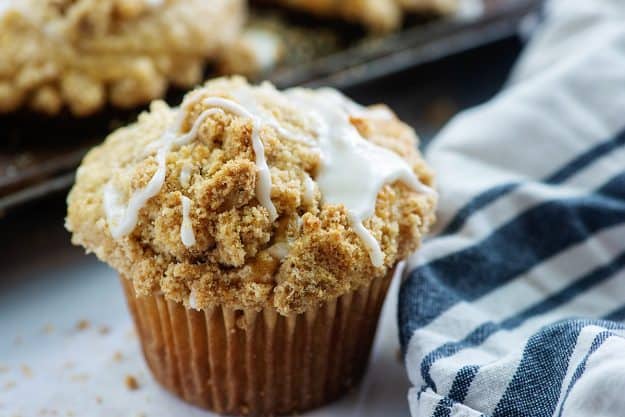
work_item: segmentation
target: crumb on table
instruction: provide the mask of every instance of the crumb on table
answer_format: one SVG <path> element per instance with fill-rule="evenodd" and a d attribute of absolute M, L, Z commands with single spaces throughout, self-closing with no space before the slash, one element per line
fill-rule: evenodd
<path fill-rule="evenodd" d="M 77 322 L 75 327 L 76 327 L 77 330 L 82 331 L 87 329 L 90 328 L 91 325 L 89 321 L 85 319 L 82 319 Z"/>
<path fill-rule="evenodd" d="M 105 335 L 110 333 L 111 330 L 109 326 L 105 325 L 101 325 L 98 329 L 98 331 L 101 335 Z"/>
<path fill-rule="evenodd" d="M 42 333 L 47 334 L 51 334 L 54 330 L 54 326 L 50 323 L 46 323 L 42 328 Z"/>
<path fill-rule="evenodd" d="M 22 374 L 27 378 L 31 378 L 33 374 L 31 369 L 28 365 L 24 364 L 22 364 L 21 367 Z"/>
<path fill-rule="evenodd" d="M 139 389 L 139 384 L 137 380 L 134 376 L 128 374 L 125 378 L 125 384 L 128 389 L 133 391 Z"/>

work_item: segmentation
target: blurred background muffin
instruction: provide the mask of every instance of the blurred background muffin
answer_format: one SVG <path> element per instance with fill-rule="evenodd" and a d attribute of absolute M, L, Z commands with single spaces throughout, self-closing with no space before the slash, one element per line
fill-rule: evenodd
<path fill-rule="evenodd" d="M 201 81 L 206 61 L 212 59 L 227 45 L 234 41 L 244 21 L 244 2 L 239 0 L 10 0 L 0 3 L 0 112 L 10 112 L 24 106 L 49 115 L 58 114 L 65 106 L 75 116 L 86 116 L 97 111 L 109 102 L 114 106 L 127 108 L 143 104 L 163 95 L 168 85 L 189 87 Z"/>

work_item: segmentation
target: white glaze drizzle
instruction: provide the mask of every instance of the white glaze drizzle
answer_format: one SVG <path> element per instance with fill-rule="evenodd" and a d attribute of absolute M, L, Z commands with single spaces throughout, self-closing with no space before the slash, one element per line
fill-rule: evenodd
<path fill-rule="evenodd" d="M 238 103 L 224 98 L 210 97 L 203 100 L 204 104 L 211 107 L 200 114 L 189 132 L 181 135 L 176 133 L 181 127 L 187 110 L 197 99 L 202 90 L 198 90 L 182 104 L 173 130 L 167 130 L 160 139 L 156 157 L 159 167 L 147 186 L 133 193 L 126 207 L 120 203 L 121 195 L 110 182 L 104 189 L 104 206 L 112 236 L 118 238 L 132 231 L 136 224 L 139 210 L 153 196 L 158 193 L 164 182 L 166 171 L 166 157 L 171 148 L 188 143 L 195 137 L 202 122 L 212 114 L 223 111 L 247 118 L 252 122 L 252 144 L 258 176 L 256 187 L 257 200 L 268 210 L 271 221 L 277 219 L 277 212 L 271 200 L 271 177 L 259 131 L 263 125 L 271 126 L 282 138 L 310 145 L 321 154 L 321 167 L 316 179 L 325 204 L 343 204 L 347 209 L 353 229 L 366 246 L 373 265 L 379 267 L 383 265 L 384 255 L 376 239 L 362 223 L 373 215 L 378 192 L 386 184 L 401 181 L 416 191 L 429 194 L 435 192 L 420 182 L 410 167 L 400 156 L 385 148 L 376 145 L 364 139 L 350 121 L 350 116 L 368 116 L 368 110 L 347 99 L 333 89 L 323 89 L 316 92 L 300 89 L 291 89 L 284 94 L 294 103 L 304 105 L 312 114 L 317 123 L 317 141 L 296 135 L 281 126 L 272 115 L 261 109 L 253 95 L 243 90 L 234 93 Z M 314 193 L 314 182 L 308 177 L 305 181 L 305 200 L 312 200 Z M 380 112 L 373 110 L 371 117 L 387 117 L 390 112 Z M 284 247 L 280 246 L 272 251 L 282 256 Z M 259 88 L 276 90 L 266 83 Z"/>
<path fill-rule="evenodd" d="M 186 162 L 185 163 L 180 171 L 180 175 L 179 179 L 181 186 L 185 188 L 189 187 L 191 174 L 192 166 L 190 163 Z"/>
<path fill-rule="evenodd" d="M 294 133 L 280 125 L 280 124 L 271 113 L 263 109 L 258 103 L 255 97 L 247 90 L 242 89 L 234 92 L 234 96 L 240 104 L 246 108 L 248 112 L 255 115 L 257 119 L 264 125 L 269 126 L 275 130 L 278 135 L 283 139 L 304 144 L 310 146 L 316 146 L 316 142 L 311 138 Z M 266 93 L 274 95 L 276 100 L 281 99 L 280 93 L 270 84 L 264 81 L 258 88 L 265 91 Z"/>
<path fill-rule="evenodd" d="M 258 180 L 256 184 L 256 193 L 258 201 L 267 209 L 271 222 L 278 218 L 276 209 L 271 199 L 271 190 L 272 184 L 270 171 L 265 156 L 264 145 L 260 137 L 261 120 L 241 105 L 233 101 L 216 97 L 211 97 L 204 100 L 204 104 L 215 107 L 218 107 L 227 112 L 250 119 L 252 123 L 252 145 L 255 155 L 256 168 L 258 176 Z"/>
<path fill-rule="evenodd" d="M 121 202 L 121 194 L 110 181 L 104 187 L 103 203 L 108 225 L 113 238 L 118 239 L 130 233 L 136 226 L 140 209 L 146 204 L 148 200 L 157 194 L 164 184 L 167 169 L 166 162 L 168 154 L 173 147 L 178 147 L 188 143 L 195 138 L 200 126 L 208 117 L 221 111 L 213 108 L 203 111 L 197 118 L 189 131 L 183 134 L 178 133 L 181 128 L 186 116 L 186 112 L 197 100 L 202 91 L 198 91 L 186 99 L 181 106 L 176 119 L 172 127 L 164 132 L 159 140 L 159 145 L 157 149 L 156 160 L 159 166 L 146 186 L 133 192 L 125 206 Z"/>
<path fill-rule="evenodd" d="M 196 310 L 199 310 L 197 304 L 197 297 L 195 289 L 191 289 L 189 296 L 188 303 L 189 303 L 189 307 Z"/>
<path fill-rule="evenodd" d="M 195 245 L 196 241 L 190 216 L 190 210 L 192 202 L 188 197 L 182 195 L 181 199 L 182 207 L 182 221 L 180 230 L 181 240 L 184 246 L 188 248 Z"/>
<path fill-rule="evenodd" d="M 318 139 L 322 157 L 320 169 L 316 179 L 325 204 L 343 204 L 348 211 L 352 227 L 367 248 L 373 265 L 379 267 L 383 265 L 384 255 L 377 240 L 363 224 L 365 220 L 373 216 L 378 193 L 385 184 L 401 181 L 416 191 L 426 193 L 434 193 L 431 189 L 420 182 L 409 165 L 400 156 L 385 148 L 376 145 L 364 139 L 350 121 L 350 111 L 355 110 L 361 112 L 366 111 L 333 90 L 323 89 L 316 92 L 300 89 L 293 89 L 286 92 L 290 99 L 316 113 L 318 124 Z"/>
<path fill-rule="evenodd" d="M 309 205 L 313 203 L 314 197 L 314 190 L 315 184 L 313 180 L 310 176 L 306 174 L 304 181 L 304 192 L 303 199 L 305 204 Z"/>
<path fill-rule="evenodd" d="M 274 258 L 278 260 L 281 260 L 285 258 L 288 254 L 290 250 L 290 247 L 288 243 L 284 242 L 278 242 L 268 248 L 268 253 Z"/>

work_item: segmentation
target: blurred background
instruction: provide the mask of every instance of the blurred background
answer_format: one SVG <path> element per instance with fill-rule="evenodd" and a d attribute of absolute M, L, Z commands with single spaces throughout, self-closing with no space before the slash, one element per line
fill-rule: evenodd
<path fill-rule="evenodd" d="M 524 33 L 528 33 L 540 16 L 540 2 L 536 0 L 458 0 L 451 8 L 404 12 L 401 25 L 380 26 L 330 12 L 321 17 L 305 9 L 287 9 L 274 2 L 253 2 L 245 24 L 224 57 L 207 60 L 203 72 L 204 78 L 226 73 L 242 73 L 254 80 L 269 79 L 282 88 L 298 85 L 335 87 L 362 104 L 385 103 L 418 132 L 423 148 L 455 113 L 489 100 L 505 83 L 509 71 L 522 49 Z M 99 279 L 114 274 L 92 257 L 85 257 L 82 250 L 71 246 L 69 233 L 64 230 L 65 197 L 73 179 L 73 173 L 88 148 L 102 141 L 112 129 L 134 119 L 145 105 L 121 109 L 108 105 L 86 116 L 79 116 L 66 109 L 49 116 L 25 106 L 0 114 L 0 250 L 3 255 L 0 284 L 0 331 L 4 336 L 0 342 L 0 413 L 17 410 L 15 403 L 20 385 L 29 383 L 22 366 L 33 367 L 32 358 L 39 355 L 42 344 L 42 329 L 49 326 L 70 337 L 75 323 L 85 319 L 114 329 L 117 321 L 127 322 L 118 285 L 114 279 Z M 394 364 L 390 381 L 396 381 L 402 388 L 392 389 L 385 401 L 393 401 L 397 416 L 407 412 L 404 370 L 395 359 L 397 346 L 395 332 L 392 328 L 382 333 L 388 340 L 377 348 L 373 364 Z M 166 90 L 166 100 L 173 104 L 180 102 L 184 89 L 172 87 Z M 73 349 L 69 341 L 60 339 L 50 343 L 62 350 Z M 388 310 L 384 323 L 394 326 L 394 313 Z M 372 406 L 367 415 L 375 415 L 376 408 Z M 0 87 L 4 75 L 0 67 Z M 0 23 L 0 40 L 4 29 Z"/>

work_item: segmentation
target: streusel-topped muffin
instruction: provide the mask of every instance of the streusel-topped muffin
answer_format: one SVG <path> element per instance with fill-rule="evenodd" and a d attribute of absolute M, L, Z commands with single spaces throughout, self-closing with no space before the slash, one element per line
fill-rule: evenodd
<path fill-rule="evenodd" d="M 205 61 L 213 57 L 225 46 L 236 38 L 245 18 L 243 0 L 5 0 L 0 5 L 0 112 L 9 112 L 25 106 L 46 114 L 56 114 L 66 105 L 73 114 L 81 116 L 93 113 L 109 102 L 118 107 L 136 106 L 162 96 L 169 83 L 188 88 L 200 81 Z"/>
<path fill-rule="evenodd" d="M 171 350 L 182 349 L 176 356 L 188 356 L 180 340 L 195 346 L 193 323 L 201 322 L 202 336 L 216 319 L 220 323 L 201 344 L 236 336 L 237 354 L 217 349 L 212 355 L 230 364 L 233 355 L 242 355 L 222 377 L 231 382 L 227 389 L 184 380 L 184 373 L 174 369 L 163 371 L 158 349 L 145 355 L 158 380 L 188 401 L 222 412 L 268 414 L 306 409 L 336 397 L 361 376 L 388 280 L 398 262 L 414 251 L 434 220 L 436 196 L 432 189 L 432 174 L 417 150 L 415 133 L 384 106 L 363 108 L 333 90 L 292 89 L 281 93 L 268 83 L 253 87 L 241 78 L 221 78 L 189 93 L 178 109 L 157 101 L 135 124 L 119 130 L 88 154 L 77 173 L 76 183 L 68 198 L 67 228 L 73 232 L 73 242 L 84 246 L 121 273 L 141 337 L 162 340 L 166 346 L 165 326 L 176 335 L 179 326 L 183 332 Z M 287 376 L 299 384 L 298 392 L 267 393 L 267 382 L 249 383 L 251 371 L 267 376 Z M 336 370 L 314 378 L 316 361 L 330 354 L 341 363 Z M 274 355 L 287 355 L 294 354 L 286 369 L 276 368 Z M 152 325 L 166 314 L 170 324 L 183 317 L 190 325 Z M 209 370 L 193 356 L 188 368 Z M 333 353 L 327 349 L 334 344 L 353 347 Z M 248 348 L 250 355 L 269 355 L 259 362 L 245 356 Z M 335 330 L 346 324 L 357 334 Z M 297 349 L 292 344 L 296 333 L 303 345 Z M 259 392 L 263 392 L 264 403 L 252 399 Z M 336 388 L 323 388 L 329 380 L 336 381 Z M 314 356 L 300 357 L 300 348 Z M 166 313 L 157 303 L 167 303 Z"/>

